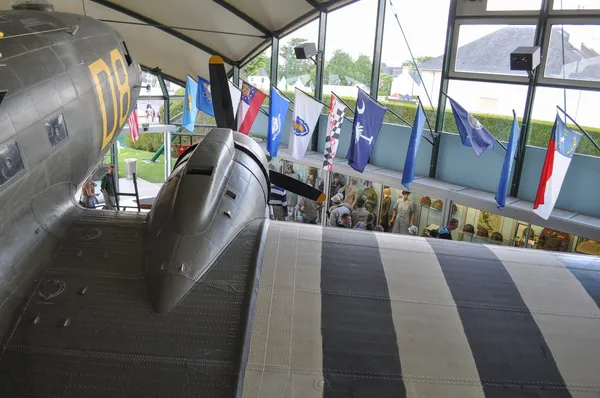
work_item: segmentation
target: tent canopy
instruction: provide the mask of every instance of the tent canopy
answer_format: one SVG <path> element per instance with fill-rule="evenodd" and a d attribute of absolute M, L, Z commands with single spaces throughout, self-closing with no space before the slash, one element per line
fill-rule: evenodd
<path fill-rule="evenodd" d="M 272 37 L 281 37 L 319 16 L 320 11 L 329 11 L 357 0 L 155 0 L 49 0 L 56 11 L 82 14 L 105 21 L 121 34 L 129 50 L 145 69 L 160 68 L 165 75 L 175 81 L 184 82 L 187 75 L 208 77 L 208 61 L 211 55 L 218 54 L 224 59 L 228 72 L 234 64 L 240 65 L 252 58 L 270 45 Z M 0 9 L 9 9 L 16 0 L 0 0 Z"/>

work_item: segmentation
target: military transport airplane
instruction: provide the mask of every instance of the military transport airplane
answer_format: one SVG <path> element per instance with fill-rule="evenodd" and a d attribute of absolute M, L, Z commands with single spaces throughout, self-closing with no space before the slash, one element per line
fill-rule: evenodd
<path fill-rule="evenodd" d="M 267 207 L 271 182 L 290 184 L 291 190 L 304 190 L 269 173 L 264 152 L 253 140 L 232 130 L 233 120 L 223 63 L 217 57 L 211 58 L 211 80 L 218 126 L 200 144 L 181 156 L 148 215 L 82 209 L 73 195 L 115 139 L 136 100 L 141 71 L 117 33 L 104 24 L 83 16 L 49 12 L 16 10 L 0 12 L 1 41 L 0 88 L 5 90 L 0 112 L 0 333 L 5 338 L 0 359 L 0 397 L 495 397 L 600 397 L 600 261 L 589 257 L 269 221 Z M 303 192 L 314 199 L 318 192 Z"/>

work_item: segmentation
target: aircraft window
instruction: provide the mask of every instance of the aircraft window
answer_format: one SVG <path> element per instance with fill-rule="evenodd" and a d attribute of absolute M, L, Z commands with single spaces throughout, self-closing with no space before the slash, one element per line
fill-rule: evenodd
<path fill-rule="evenodd" d="M 18 145 L 15 141 L 0 146 L 0 186 L 3 185 L 25 168 L 24 166 Z"/>
<path fill-rule="evenodd" d="M 57 116 L 45 122 L 45 126 L 50 143 L 53 148 L 59 144 L 67 138 L 68 134 L 66 126 L 64 119 L 64 115 L 62 113 Z"/>
<path fill-rule="evenodd" d="M 214 168 L 212 167 L 207 167 L 209 168 L 203 167 L 190 167 L 187 172 L 187 174 L 200 175 L 204 175 L 211 176 Z"/>
<path fill-rule="evenodd" d="M 7 91 L 0 91 L 0 105 L 1 105 L 4 99 L 7 94 Z"/>
<path fill-rule="evenodd" d="M 124 55 L 128 66 L 131 66 L 132 62 L 132 59 L 129 53 L 129 51 L 125 42 L 123 41 L 122 43 L 124 51 Z"/>
<path fill-rule="evenodd" d="M 233 192 L 229 190 L 227 190 L 226 193 L 227 197 L 228 196 L 234 200 L 236 199 L 236 194 Z"/>

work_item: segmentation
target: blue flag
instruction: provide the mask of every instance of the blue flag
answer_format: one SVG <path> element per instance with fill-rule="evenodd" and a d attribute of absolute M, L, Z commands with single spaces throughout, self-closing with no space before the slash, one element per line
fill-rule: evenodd
<path fill-rule="evenodd" d="M 187 76 L 184 103 L 182 126 L 192 133 L 194 130 L 194 126 L 197 112 L 196 103 L 196 97 L 198 89 L 197 83 L 189 76 Z"/>
<path fill-rule="evenodd" d="M 417 154 L 422 137 L 422 133 L 426 120 L 425 114 L 419 102 L 413 125 L 407 153 L 402 178 L 402 185 L 409 189 L 411 184 L 415 179 L 415 163 Z"/>
<path fill-rule="evenodd" d="M 275 88 L 271 88 L 271 96 L 269 108 L 269 119 L 267 141 L 267 150 L 272 157 L 276 157 L 281 137 L 282 128 L 288 111 L 289 101 L 281 95 Z"/>
<path fill-rule="evenodd" d="M 214 112 L 211 91 L 210 86 L 210 82 L 202 77 L 198 76 L 198 85 L 196 105 L 198 110 L 199 110 L 210 116 L 214 116 Z"/>
<path fill-rule="evenodd" d="M 359 88 L 352 131 L 352 136 L 349 149 L 346 157 L 349 161 L 349 165 L 354 169 L 362 173 L 366 166 L 382 125 L 387 108 L 380 104 Z"/>
<path fill-rule="evenodd" d="M 479 157 L 485 150 L 494 148 L 495 138 L 489 131 L 482 126 L 480 122 L 457 103 L 452 98 L 448 97 L 450 101 L 453 113 L 456 123 L 463 145 L 472 147 L 477 157 Z"/>
<path fill-rule="evenodd" d="M 497 193 L 495 198 L 497 202 L 497 207 L 502 210 L 505 207 L 510 178 L 514 165 L 514 159 L 516 155 L 520 132 L 516 115 L 515 113 L 508 145 L 500 177 Z"/>

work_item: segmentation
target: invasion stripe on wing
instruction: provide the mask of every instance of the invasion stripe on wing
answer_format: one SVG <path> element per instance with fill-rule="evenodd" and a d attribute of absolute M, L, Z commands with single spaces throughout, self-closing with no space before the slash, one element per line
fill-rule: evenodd
<path fill-rule="evenodd" d="M 457 305 L 458 311 L 481 379 L 486 397 L 529 397 L 550 392 L 553 398 L 571 397 L 551 351 L 536 321 L 530 312 L 517 286 L 504 265 L 489 248 L 483 245 L 469 245 L 443 240 L 429 239 L 428 242 L 436 254 L 450 291 Z"/>

